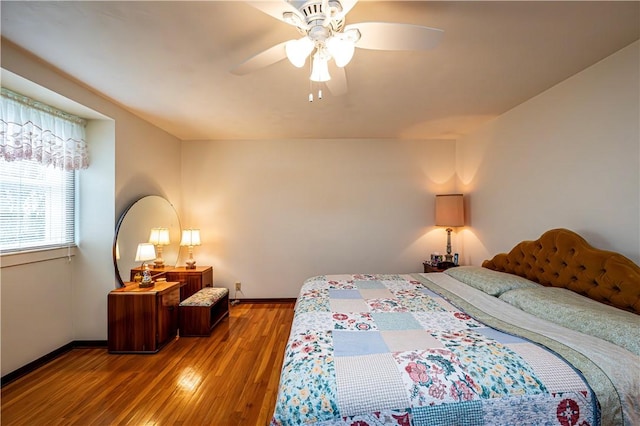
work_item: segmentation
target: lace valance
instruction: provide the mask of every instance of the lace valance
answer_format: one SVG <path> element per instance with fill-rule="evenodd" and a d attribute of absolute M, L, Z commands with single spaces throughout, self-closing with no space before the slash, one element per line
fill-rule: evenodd
<path fill-rule="evenodd" d="M 85 120 L 48 106 L 44 104 L 6 89 L 2 88 L 1 94 L 0 139 L 0 159 L 7 161 L 34 160 L 44 165 L 52 165 L 57 168 L 68 170 L 74 170 L 87 168 L 89 163 L 87 146 L 85 138 Z"/>

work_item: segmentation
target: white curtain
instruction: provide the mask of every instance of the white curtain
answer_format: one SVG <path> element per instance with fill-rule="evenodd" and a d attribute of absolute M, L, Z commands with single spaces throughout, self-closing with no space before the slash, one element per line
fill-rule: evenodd
<path fill-rule="evenodd" d="M 85 129 L 86 121 L 80 118 L 55 109 L 44 104 L 2 88 L 1 96 L 0 139 L 0 159 L 7 161 L 34 160 L 45 166 L 51 165 L 57 168 L 67 170 L 75 170 L 87 168 L 89 164 L 87 145 L 85 139 Z"/>

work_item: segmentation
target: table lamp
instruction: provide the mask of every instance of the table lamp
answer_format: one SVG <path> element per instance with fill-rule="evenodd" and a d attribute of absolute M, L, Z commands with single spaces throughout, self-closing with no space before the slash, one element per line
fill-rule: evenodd
<path fill-rule="evenodd" d="M 463 194 L 445 194 L 441 195 L 436 195 L 435 204 L 435 226 L 446 226 L 447 238 L 447 246 L 446 250 L 445 261 L 450 262 L 454 261 L 451 252 L 451 237 L 452 227 L 457 227 L 464 226 L 464 211 Z"/>
<path fill-rule="evenodd" d="M 196 262 L 193 257 L 193 247 L 201 245 L 200 234 L 199 229 L 187 229 L 182 231 L 182 238 L 180 244 L 182 246 L 187 246 L 188 248 L 189 258 L 186 262 L 186 269 L 194 269 L 196 268 L 195 264 Z"/>
<path fill-rule="evenodd" d="M 167 228 L 152 228 L 150 234 L 148 243 L 150 243 L 156 246 L 157 257 L 155 259 L 154 264 L 154 268 L 164 268 L 164 261 L 162 257 L 163 246 L 170 244 L 169 229 Z"/>

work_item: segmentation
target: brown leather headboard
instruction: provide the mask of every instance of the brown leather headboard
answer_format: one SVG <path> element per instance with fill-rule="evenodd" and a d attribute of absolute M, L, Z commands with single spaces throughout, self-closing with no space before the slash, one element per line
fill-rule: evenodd
<path fill-rule="evenodd" d="M 597 301 L 640 314 L 640 267 L 621 254 L 597 249 L 588 244 L 581 236 L 567 229 L 554 229 L 544 233 L 537 241 L 524 241 L 516 245 L 510 252 L 496 255 L 493 259 L 484 261 L 482 266 L 494 270 L 518 275 L 546 286 L 560 287 L 568 289 Z"/>

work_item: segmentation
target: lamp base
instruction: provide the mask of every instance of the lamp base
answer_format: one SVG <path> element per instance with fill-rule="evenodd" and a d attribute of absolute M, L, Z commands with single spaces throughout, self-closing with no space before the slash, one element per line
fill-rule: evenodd
<path fill-rule="evenodd" d="M 192 259 L 190 259 L 186 261 L 186 269 L 196 269 L 196 261 Z"/>
<path fill-rule="evenodd" d="M 152 281 L 150 282 L 140 282 L 139 285 L 140 288 L 147 288 L 154 287 L 155 283 Z"/>
<path fill-rule="evenodd" d="M 154 263 L 153 268 L 155 269 L 159 269 L 164 268 L 164 262 L 163 260 L 161 261 L 156 260 Z"/>
<path fill-rule="evenodd" d="M 452 230 L 451 228 L 447 228 L 446 230 L 447 234 L 447 242 L 445 260 L 447 262 L 452 262 L 453 260 L 452 250 L 451 243 L 451 234 Z"/>

